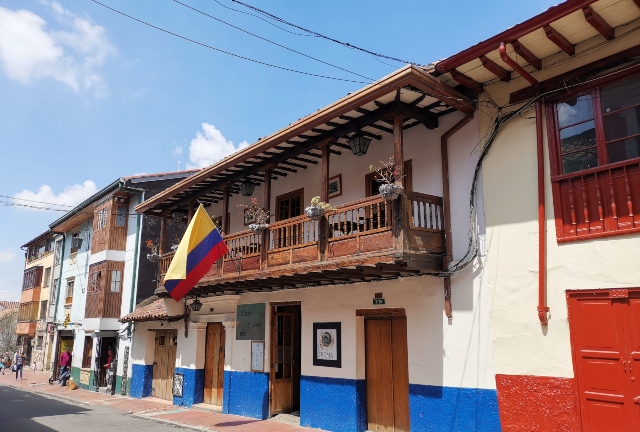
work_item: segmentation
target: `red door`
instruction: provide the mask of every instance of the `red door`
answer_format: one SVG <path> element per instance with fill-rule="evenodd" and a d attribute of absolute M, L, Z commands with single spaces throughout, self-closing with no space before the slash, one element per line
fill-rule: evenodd
<path fill-rule="evenodd" d="M 624 290 L 617 289 L 569 293 L 569 311 L 575 370 L 578 387 L 582 428 L 584 432 L 640 432 L 640 291 Z"/>

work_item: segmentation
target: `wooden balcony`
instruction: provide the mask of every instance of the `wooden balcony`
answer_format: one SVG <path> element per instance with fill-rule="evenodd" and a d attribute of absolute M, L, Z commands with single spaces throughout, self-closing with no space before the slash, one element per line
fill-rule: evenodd
<path fill-rule="evenodd" d="M 85 312 L 85 318 L 120 318 L 122 296 L 122 292 L 88 292 L 87 294 Z"/>
<path fill-rule="evenodd" d="M 395 201 L 388 202 L 378 195 L 339 206 L 336 210 L 328 212 L 320 221 L 312 221 L 305 215 L 273 223 L 261 234 L 248 230 L 223 236 L 230 252 L 215 264 L 192 292 L 198 294 L 229 291 L 268 290 L 376 279 L 421 274 L 432 274 L 442 270 L 444 250 L 444 235 L 442 198 L 414 192 L 408 192 Z M 173 257 L 174 252 L 161 255 L 159 267 L 161 285 Z"/>

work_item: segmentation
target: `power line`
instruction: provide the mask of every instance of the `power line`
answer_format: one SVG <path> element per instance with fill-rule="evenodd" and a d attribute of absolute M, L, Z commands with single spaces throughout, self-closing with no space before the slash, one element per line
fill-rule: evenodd
<path fill-rule="evenodd" d="M 73 208 L 75 207 L 71 205 L 59 204 L 53 203 L 27 199 L 22 198 L 18 198 L 14 196 L 12 196 L 0 195 L 0 198 L 7 198 L 15 200 L 30 202 L 34 202 L 35 203 L 51 205 L 63 207 Z"/>
<path fill-rule="evenodd" d="M 366 84 L 370 84 L 371 83 L 362 81 L 317 74 L 285 67 L 250 58 L 224 50 L 212 46 L 172 32 L 149 23 L 117 10 L 95 0 L 90 0 L 93 2 L 103 7 L 130 19 L 170 35 L 224 54 L 262 65 L 299 74 L 316 77 L 338 81 Z"/>
<path fill-rule="evenodd" d="M 258 8 L 242 2 L 238 0 L 232 0 L 232 1 L 257 12 L 271 19 L 298 29 L 317 37 L 325 39 L 352 49 L 358 50 L 378 57 L 403 63 L 407 63 L 425 67 L 425 65 L 378 53 L 357 46 L 347 42 L 343 42 L 333 38 L 324 35 L 315 31 L 310 30 L 285 20 Z"/>
<path fill-rule="evenodd" d="M 271 40 L 255 34 L 225 21 L 177 0 L 172 0 L 176 3 L 219 22 L 243 32 L 257 38 L 277 46 L 321 63 L 338 69 L 358 76 L 368 80 L 373 81 L 375 80 L 363 75 L 322 60 L 285 46 Z"/>
<path fill-rule="evenodd" d="M 252 16 L 261 20 L 279 29 L 291 34 L 299 36 L 309 37 L 313 37 L 313 35 L 293 32 L 277 25 L 268 20 L 261 17 L 257 15 L 227 6 L 217 0 L 213 0 L 221 6 L 227 9 L 240 13 Z"/>

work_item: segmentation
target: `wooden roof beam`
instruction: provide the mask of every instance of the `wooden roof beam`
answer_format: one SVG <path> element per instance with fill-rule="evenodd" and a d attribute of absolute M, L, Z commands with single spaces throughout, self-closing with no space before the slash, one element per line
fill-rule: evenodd
<path fill-rule="evenodd" d="M 297 160 L 300 161 L 304 163 L 310 164 L 314 164 L 315 165 L 319 163 L 316 161 L 307 159 L 300 156 L 290 158 L 293 160 Z"/>
<path fill-rule="evenodd" d="M 476 93 L 481 93 L 483 88 L 482 84 L 463 74 L 454 69 L 450 71 L 451 76 L 455 81 L 471 90 Z"/>
<path fill-rule="evenodd" d="M 608 40 L 611 40 L 615 38 L 615 33 L 613 28 L 598 14 L 589 6 L 585 6 L 582 8 L 586 21 L 604 37 Z"/>
<path fill-rule="evenodd" d="M 555 44 L 562 50 L 571 56 L 571 55 L 575 54 L 575 46 L 569 41 L 559 32 L 549 25 L 545 25 L 543 28 L 545 32 L 546 37 Z"/>
<path fill-rule="evenodd" d="M 501 80 L 506 82 L 511 79 L 511 73 L 496 63 L 489 59 L 484 55 L 479 57 L 479 58 L 483 65 L 485 69 L 486 69 L 495 75 Z"/>
<path fill-rule="evenodd" d="M 523 58 L 533 67 L 538 70 L 541 70 L 542 66 L 542 60 L 535 55 L 521 43 L 515 39 L 511 44 L 514 50 L 519 56 Z"/>

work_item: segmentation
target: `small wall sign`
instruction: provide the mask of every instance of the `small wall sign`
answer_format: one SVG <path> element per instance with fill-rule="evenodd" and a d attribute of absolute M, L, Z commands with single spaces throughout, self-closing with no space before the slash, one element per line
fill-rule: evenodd
<path fill-rule="evenodd" d="M 249 304 L 237 305 L 237 313 L 236 340 L 265 340 L 265 303 L 259 303 L 257 304 Z"/>
<path fill-rule="evenodd" d="M 264 341 L 251 341 L 251 372 L 264 372 Z"/>
<path fill-rule="evenodd" d="M 331 323 L 313 323 L 314 346 L 313 359 L 313 366 L 319 366 L 341 368 L 341 322 L 333 322 Z"/>
<path fill-rule="evenodd" d="M 382 293 L 376 293 L 374 294 L 373 305 L 383 305 L 385 304 L 385 300 L 382 295 Z"/>

